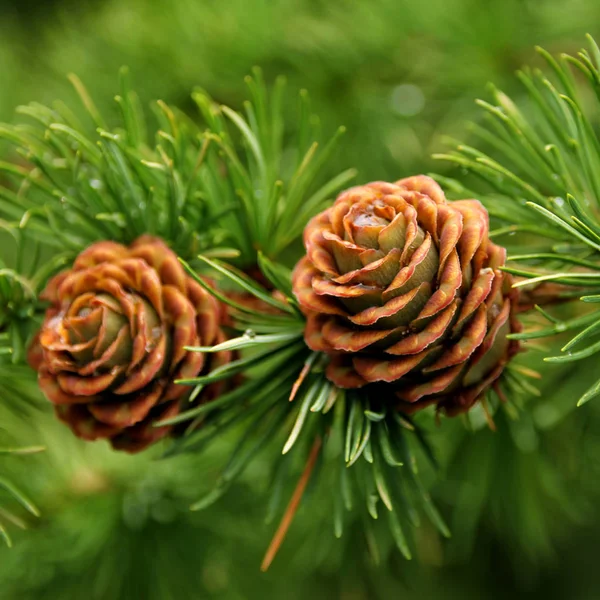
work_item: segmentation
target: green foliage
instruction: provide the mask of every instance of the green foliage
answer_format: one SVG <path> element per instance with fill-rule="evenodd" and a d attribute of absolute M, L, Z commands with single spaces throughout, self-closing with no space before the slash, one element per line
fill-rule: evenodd
<path fill-rule="evenodd" d="M 293 120 L 296 127 L 294 144 L 286 138 L 286 129 L 282 110 L 285 83 L 283 78 L 277 78 L 272 94 L 267 94 L 261 71 L 255 68 L 253 76 L 246 79 L 252 100 L 244 103 L 245 117 L 226 106 L 217 106 L 205 92 L 198 90 L 192 96 L 201 111 L 208 128 L 204 138 L 207 155 L 199 176 L 206 201 L 214 214 L 230 209 L 219 222 L 228 234 L 226 240 L 240 250 L 244 264 L 255 265 L 257 261 L 257 250 L 272 258 L 277 257 L 301 237 L 305 223 L 329 202 L 333 194 L 347 184 L 355 175 L 355 169 L 348 169 L 320 185 L 315 185 L 321 170 L 329 161 L 345 128 L 339 128 L 337 133 L 323 148 L 319 148 L 319 120 L 311 111 L 306 90 L 300 92 L 298 114 Z M 244 152 L 240 153 L 236 142 L 239 137 Z M 227 176 L 221 174 L 225 169 Z"/>
<path fill-rule="evenodd" d="M 152 142 L 148 142 L 147 126 L 136 95 L 129 88 L 127 70 L 121 70 L 121 94 L 115 98 L 121 112 L 120 127 L 109 128 L 80 81 L 75 76 L 71 79 L 86 110 L 87 123 L 83 123 L 66 105 L 57 102 L 53 109 L 35 103 L 19 108 L 18 112 L 33 122 L 1 126 L 0 136 L 13 144 L 23 164 L 4 164 L 2 168 L 9 182 L 1 191 L 0 211 L 30 238 L 60 254 L 63 262 L 96 241 L 106 239 L 128 243 L 140 235 L 155 234 L 169 241 L 185 256 L 212 243 L 198 224 L 206 221 L 208 215 L 198 197 L 194 176 L 202 156 L 194 144 L 197 129 L 184 119 L 178 119 L 166 104 L 159 102 L 154 105 L 160 128 Z"/>
<path fill-rule="evenodd" d="M 318 119 L 310 111 L 307 93 L 301 92 L 296 142 L 286 137 L 281 107 L 284 95 L 284 80 L 278 80 L 271 95 L 267 91 L 259 70 L 247 80 L 252 100 L 245 104 L 246 118 L 226 106 L 217 106 L 204 91 L 197 90 L 193 95 L 208 128 L 204 131 L 181 113 L 159 101 L 152 105 L 159 128 L 151 135 L 137 95 L 130 89 L 128 71 L 121 69 L 121 93 L 115 98 L 121 114 L 118 127 L 109 127 L 81 82 L 75 76 L 70 77 L 85 109 L 84 122 L 62 102 L 50 108 L 36 103 L 20 107 L 17 111 L 34 122 L 0 126 L 0 137 L 15 145 L 16 162 L 0 164 L 8 182 L 0 189 L 0 212 L 8 221 L 6 225 L 56 253 L 55 262 L 61 265 L 95 241 L 108 239 L 128 244 L 142 234 L 156 235 L 167 241 L 185 260 L 206 249 L 214 255 L 240 257 L 242 264 L 251 266 L 257 263 L 257 250 L 271 256 L 279 255 L 301 237 L 304 222 L 316 213 L 356 173 L 351 168 L 320 184 L 318 174 L 331 155 L 341 131 L 320 151 L 318 141 Z"/>
<path fill-rule="evenodd" d="M 23 407 L 19 405 L 32 396 L 33 372 L 27 367 L 21 365 L 25 351 L 26 341 L 30 333 L 36 300 L 28 281 L 13 269 L 1 268 L 0 273 L 0 536 L 9 547 L 13 544 L 8 529 L 9 525 L 24 528 L 26 523 L 12 510 L 12 504 L 16 503 L 32 515 L 39 516 L 38 510 L 35 506 L 14 482 L 12 478 L 7 477 L 3 468 L 4 463 L 16 455 L 25 455 L 44 449 L 38 446 L 20 447 L 16 445 L 4 445 L 13 440 L 8 427 L 8 409 L 23 416 Z M 17 437 L 17 445 L 22 442 Z"/>
<path fill-rule="evenodd" d="M 0 490 L 6 495 L 18 502 L 22 507 L 34 516 L 39 516 L 39 511 L 31 501 L 10 481 L 4 477 L 0 477 Z M 0 537 L 2 537 L 8 546 L 12 546 L 12 541 L 7 530 L 5 523 L 8 522 L 20 527 L 25 528 L 21 519 L 4 507 L 0 505 Z M 28 448 L 0 448 L 0 455 L 7 454 L 27 454 L 32 452 L 36 452 L 42 449 L 38 447 L 30 447 Z"/>
<path fill-rule="evenodd" d="M 493 104 L 478 102 L 485 112 L 484 126 L 474 125 L 473 131 L 485 151 L 460 143 L 452 153 L 438 156 L 459 166 L 477 177 L 472 183 L 447 182 L 457 194 L 479 197 L 500 225 L 494 234 L 514 248 L 509 260 L 519 264 L 504 269 L 522 278 L 515 285 L 531 295 L 533 303 L 545 284 L 559 284 L 565 288 L 550 288 L 557 299 L 579 298 L 580 303 L 566 316 L 555 310 L 537 307 L 546 324 L 512 336 L 518 339 L 527 340 L 551 336 L 564 331 L 576 333 L 562 348 L 559 355 L 546 358 L 551 363 L 567 364 L 599 353 L 600 314 L 593 308 L 600 298 L 600 224 L 597 219 L 600 202 L 600 140 L 596 134 L 597 119 L 595 114 L 600 98 L 600 51 L 594 40 L 589 36 L 590 51 L 582 50 L 577 57 L 562 55 L 558 60 L 539 48 L 550 72 L 525 69 L 518 74 L 528 93 L 529 101 L 521 107 L 500 91 L 492 88 Z M 600 379 L 580 397 L 579 404 L 583 404 L 600 393 Z M 519 244 L 527 241 L 527 251 L 519 251 Z M 510 235 L 515 235 L 517 244 L 511 243 Z M 523 233 L 534 238 L 522 238 Z"/>
<path fill-rule="evenodd" d="M 37 296 L 36 283 L 33 276 L 37 260 L 31 257 L 31 248 L 22 243 L 22 235 L 10 228 L 8 224 L 0 221 L 0 244 L 6 247 L 12 245 L 11 249 L 16 251 L 13 257 L 0 258 L 0 374 L 11 365 L 22 363 L 24 359 L 26 343 L 32 327 L 32 321 L 38 301 Z M 5 381 L 6 372 L 0 381 Z"/>
<path fill-rule="evenodd" d="M 24 440 L 33 439 L 30 428 L 23 437 L 17 434 L 23 433 L 20 423 L 22 419 L 32 416 L 31 407 L 15 406 L 14 398 L 23 395 L 27 387 L 28 381 L 27 373 L 21 373 L 19 384 L 15 389 L 0 384 L 0 453 L 0 537 L 9 547 L 13 544 L 9 530 L 16 528 L 26 529 L 31 516 L 39 517 L 39 511 L 26 492 L 26 477 L 15 472 L 17 466 L 21 464 L 23 469 L 31 459 L 28 455 L 37 453 L 45 449 L 41 445 L 22 446 Z M 0 369 L 2 380 L 7 380 Z"/>

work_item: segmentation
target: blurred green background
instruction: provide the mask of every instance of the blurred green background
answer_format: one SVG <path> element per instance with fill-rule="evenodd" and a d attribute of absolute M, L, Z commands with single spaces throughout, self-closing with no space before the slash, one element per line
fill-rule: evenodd
<path fill-rule="evenodd" d="M 417 540 L 422 565 L 405 562 L 395 550 L 384 551 L 379 568 L 369 564 L 359 524 L 340 541 L 334 539 L 328 517 L 325 486 L 312 490 L 282 551 L 268 575 L 257 570 L 275 525 L 263 523 L 268 486 L 260 460 L 248 471 L 243 482 L 217 506 L 196 515 L 184 510 L 216 478 L 224 447 L 200 458 L 158 463 L 151 454 L 133 458 L 109 453 L 102 444 L 86 446 L 75 440 L 43 410 L 29 405 L 20 394 L 9 394 L 21 413 L 0 408 L 0 434 L 12 441 L 47 445 L 48 451 L 40 456 L 1 458 L 2 466 L 39 503 L 43 516 L 23 533 L 14 530 L 15 548 L 0 548 L 0 599 L 5 600 L 121 599 L 126 600 L 253 599 L 498 598 L 538 598 L 590 600 L 600 597 L 600 574 L 594 563 L 600 538 L 597 504 L 600 499 L 600 418 L 593 406 L 570 412 L 585 372 L 596 367 L 588 361 L 565 382 L 563 374 L 545 371 L 539 405 L 516 426 L 499 422 L 499 433 L 464 434 L 460 424 L 444 424 L 446 440 L 438 445 L 446 476 L 433 492 L 454 529 L 454 539 L 444 544 L 425 526 Z M 70 103 L 76 98 L 64 76 L 72 71 L 81 77 L 102 111 L 112 114 L 119 66 L 128 65 L 143 103 L 160 98 L 194 115 L 190 91 L 199 84 L 217 100 L 239 108 L 245 97 L 244 76 L 258 64 L 269 82 L 282 73 L 293 90 L 307 89 L 326 133 L 343 124 L 348 130 L 329 169 L 357 167 L 360 182 L 446 169 L 429 158 L 432 152 L 443 148 L 443 135 L 465 137 L 465 122 L 475 115 L 473 99 L 484 95 L 489 80 L 518 98 L 522 93 L 513 72 L 524 64 L 538 65 L 533 46 L 540 45 L 552 52 L 575 52 L 600 21 L 600 4 L 594 0 L 347 0 L 83 0 L 0 2 L 0 121 L 12 120 L 16 105 L 33 101 L 49 103 L 58 98 Z M 293 115 L 293 92 L 288 110 Z"/>
<path fill-rule="evenodd" d="M 432 0 L 425 2 L 401 0 L 344 1 L 302 0 L 180 0 L 171 3 L 164 0 L 51 0 L 2 3 L 0 25 L 0 119 L 10 119 L 16 105 L 34 100 L 45 103 L 73 97 L 65 73 L 78 73 L 100 105 L 112 107 L 118 67 L 129 65 L 136 88 L 145 101 L 159 98 L 193 112 L 190 91 L 197 84 L 207 89 L 216 100 L 239 107 L 244 96 L 243 78 L 255 64 L 261 66 L 268 80 L 284 73 L 293 89 L 307 88 L 327 131 L 346 124 L 349 131 L 337 158 L 343 166 L 358 166 L 362 179 L 394 178 L 431 168 L 430 153 L 439 146 L 439 135 L 461 132 L 464 119 L 473 114 L 473 98 L 481 95 L 488 80 L 511 91 L 515 89 L 514 70 L 535 60 L 534 46 L 538 44 L 553 52 L 571 52 L 581 47 L 583 36 L 598 19 L 600 8 L 591 0 L 511 0 L 483 2 L 476 0 Z"/>

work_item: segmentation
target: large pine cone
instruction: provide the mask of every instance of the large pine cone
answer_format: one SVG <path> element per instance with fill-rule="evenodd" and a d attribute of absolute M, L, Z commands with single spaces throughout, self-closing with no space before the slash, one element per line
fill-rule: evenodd
<path fill-rule="evenodd" d="M 417 176 L 394 183 L 376 182 L 347 190 L 340 195 L 332 207 L 313 218 L 305 229 L 304 238 L 307 254 L 296 266 L 293 276 L 294 292 L 307 317 L 305 339 L 310 348 L 331 355 L 326 376 L 340 388 L 360 388 L 370 383 L 374 396 L 393 401 L 403 412 L 412 412 L 433 403 L 451 415 L 468 410 L 500 375 L 508 359 L 518 350 L 518 343 L 507 340 L 507 334 L 519 328 L 514 316 L 516 300 L 510 277 L 498 269 L 505 263 L 505 250 L 488 240 L 488 213 L 476 199 L 448 203 L 441 188 L 429 177 Z"/>
<path fill-rule="evenodd" d="M 175 383 L 176 379 L 193 377 L 229 359 L 228 353 L 212 355 L 186 351 L 184 346 L 213 345 L 225 339 L 220 327 L 222 310 L 217 301 L 186 273 L 173 252 L 159 239 L 143 235 L 129 247 L 107 241 L 96 243 L 78 256 L 72 268 L 51 279 L 42 296 L 51 303 L 42 327 L 30 351 L 29 362 L 38 372 L 39 385 L 46 396 L 55 406 L 58 415 L 79 437 L 90 440 L 107 437 L 114 448 L 135 453 L 170 433 L 171 427 L 153 427 L 154 422 L 177 415 L 189 394 L 189 388 Z M 197 401 L 208 401 L 215 390 L 208 388 Z"/>

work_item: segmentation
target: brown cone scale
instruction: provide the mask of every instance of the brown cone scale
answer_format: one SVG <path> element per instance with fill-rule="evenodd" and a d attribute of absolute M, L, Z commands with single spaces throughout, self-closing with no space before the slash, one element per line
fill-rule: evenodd
<path fill-rule="evenodd" d="M 179 379 L 195 377 L 230 359 L 228 353 L 212 355 L 186 351 L 185 346 L 210 346 L 225 340 L 220 327 L 222 316 L 218 302 L 186 273 L 173 252 L 158 238 L 142 236 L 129 246 L 107 241 L 95 243 L 77 257 L 72 268 L 55 276 L 48 284 L 41 297 L 50 303 L 41 329 L 30 349 L 29 362 L 37 371 L 40 389 L 55 406 L 58 417 L 68 425 L 77 436 L 87 440 L 107 438 L 114 448 L 132 452 L 139 451 L 170 433 L 172 427 L 155 427 L 153 423 L 177 415 L 189 396 L 190 388 L 174 382 Z M 217 391 L 209 386 L 195 402 L 207 402 Z"/>
<path fill-rule="evenodd" d="M 326 374 L 333 383 L 342 388 L 371 387 L 374 396 L 394 403 L 400 410 L 410 413 L 432 404 L 452 415 L 467 411 L 498 378 L 509 359 L 518 351 L 518 344 L 505 336 L 520 329 L 514 313 L 518 297 L 509 275 L 501 271 L 507 252 L 489 240 L 488 213 L 476 199 L 447 202 L 442 189 L 428 176 L 415 176 L 393 183 L 376 182 L 344 191 L 330 208 L 311 219 L 304 232 L 306 255 L 297 265 L 293 274 L 294 292 L 306 316 L 305 340 L 310 348 L 331 355 Z"/>

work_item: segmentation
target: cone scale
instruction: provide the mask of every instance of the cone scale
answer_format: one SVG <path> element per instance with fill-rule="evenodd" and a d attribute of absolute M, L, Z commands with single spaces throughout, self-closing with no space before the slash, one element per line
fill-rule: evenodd
<path fill-rule="evenodd" d="M 447 201 L 438 183 L 425 176 L 415 176 L 392 183 L 376 182 L 344 191 L 330 208 L 311 219 L 304 232 L 306 254 L 293 270 L 293 290 L 307 319 L 305 339 L 310 348 L 330 355 L 326 375 L 340 388 L 364 388 L 408 414 L 433 404 L 451 416 L 469 410 L 499 377 L 509 359 L 518 351 L 518 344 L 506 336 L 520 328 L 515 316 L 517 297 L 510 275 L 500 270 L 506 259 L 506 250 L 490 241 L 487 210 L 476 200 Z"/>

